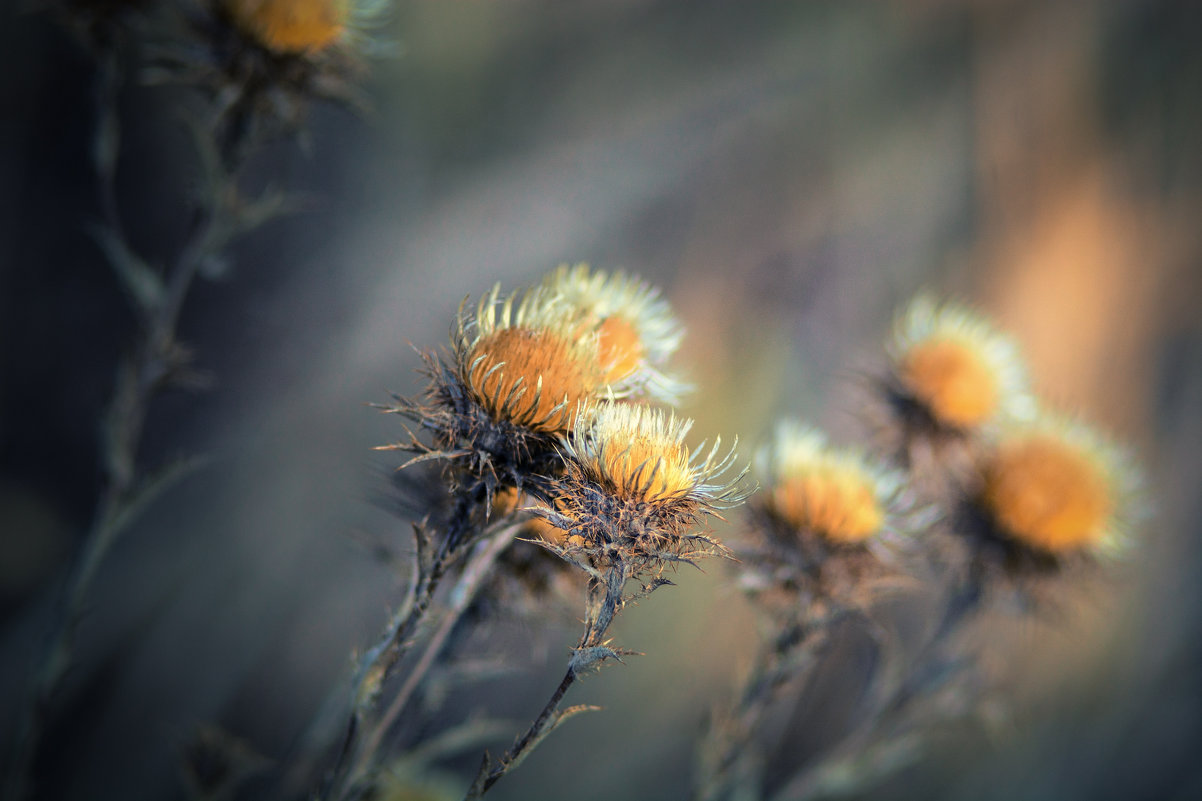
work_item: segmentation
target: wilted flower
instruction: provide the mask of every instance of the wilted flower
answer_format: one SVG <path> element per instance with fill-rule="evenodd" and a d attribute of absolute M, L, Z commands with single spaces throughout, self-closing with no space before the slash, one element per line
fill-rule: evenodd
<path fill-rule="evenodd" d="M 656 572 L 667 562 L 686 561 L 693 555 L 719 553 L 722 548 L 707 537 L 688 531 L 706 516 L 742 502 L 747 494 L 737 485 L 744 473 L 725 483 L 718 479 L 735 464 L 734 450 L 720 456 L 720 441 L 708 450 L 690 451 L 683 441 L 693 422 L 650 407 L 606 401 L 584 408 L 580 421 L 563 443 L 568 475 L 558 484 L 553 507 L 536 510 L 546 521 L 569 534 L 566 543 L 555 547 L 579 564 L 585 555 L 601 563 L 620 562 Z"/>
<path fill-rule="evenodd" d="M 635 277 L 619 272 L 591 271 L 586 263 L 572 266 L 562 265 L 544 280 L 543 286 L 565 300 L 576 312 L 579 332 L 589 334 L 595 333 L 605 380 L 612 385 L 614 396 L 645 395 L 670 404 L 687 389 L 686 385 L 660 371 L 677 349 L 683 336 L 683 329 L 657 290 Z"/>
<path fill-rule="evenodd" d="M 256 134 L 263 137 L 296 132 L 310 99 L 323 99 L 362 109 L 366 104 L 352 81 L 363 68 L 363 55 L 374 48 L 367 32 L 377 24 L 386 5 L 382 0 L 195 0 L 183 5 L 184 31 L 166 37 L 158 49 L 151 76 L 154 80 L 193 84 L 210 94 L 218 108 L 218 119 L 202 121 L 202 125 L 226 131 L 225 136 Z"/>
<path fill-rule="evenodd" d="M 632 383 L 647 383 L 643 352 L 664 358 L 675 346 L 676 330 L 653 291 L 630 279 L 611 281 L 602 274 L 589 279 L 586 271 L 557 271 L 536 287 L 502 296 L 496 286 L 470 311 L 462 307 L 452 328 L 450 360 L 426 353 L 427 370 L 433 380 L 424 405 L 401 397 L 394 408 L 434 433 L 434 446 L 425 448 L 416 438 L 402 447 L 419 452 L 421 458 L 455 459 L 471 475 L 483 482 L 489 495 L 503 488 L 529 489 L 532 480 L 543 481 L 563 472 L 556 439 L 571 433 L 579 410 L 591 402 L 631 392 Z M 628 330 L 636 334 L 621 348 L 603 332 Z M 614 371 L 619 363 L 635 365 L 632 372 Z M 624 299 L 634 304 L 629 315 L 619 309 Z M 599 290 L 588 300 L 584 288 Z"/>
<path fill-rule="evenodd" d="M 951 304 L 938 305 L 927 296 L 919 296 L 896 321 L 890 349 L 894 386 L 898 401 L 910 404 L 924 415 L 934 427 L 953 430 L 969 430 L 1000 419 L 1029 416 L 1033 404 L 1028 394 L 1025 370 L 1016 344 L 982 318 L 965 309 Z"/>
<path fill-rule="evenodd" d="M 238 28 L 269 50 L 282 54 L 320 51 L 330 45 L 343 34 L 352 0 L 223 0 L 222 4 Z"/>
<path fill-rule="evenodd" d="M 796 531 L 810 533 L 836 544 L 858 544 L 881 532 L 885 524 L 888 504 L 897 491 L 899 479 L 896 475 L 874 464 L 857 451 L 832 449 L 821 432 L 790 421 L 781 421 L 772 442 L 760 450 L 756 459 L 757 471 L 765 485 L 764 505 L 770 513 Z"/>
<path fill-rule="evenodd" d="M 751 591 L 786 590 L 786 596 L 801 589 L 812 599 L 834 600 L 838 606 L 850 609 L 868 604 L 879 580 L 898 572 L 888 557 L 891 548 L 886 547 L 902 514 L 903 481 L 899 474 L 880 465 L 858 450 L 832 448 L 820 431 L 787 419 L 778 423 L 773 439 L 758 451 L 755 462 L 757 475 L 765 489 L 751 502 L 751 525 L 767 549 L 740 555 L 749 567 L 743 574 L 744 587 Z"/>
<path fill-rule="evenodd" d="M 506 422 L 549 434 L 566 431 L 571 425 L 578 403 L 599 394 L 606 382 L 595 337 L 579 336 L 575 324 L 575 310 L 545 289 L 537 288 L 499 300 L 499 286 L 481 300 L 474 316 L 459 315 L 453 337 L 455 359 L 460 380 L 477 403 L 497 422 Z"/>
<path fill-rule="evenodd" d="M 1135 478 L 1130 462 L 1117 449 L 1084 425 L 1045 415 L 1028 424 L 1010 427 L 995 442 L 983 460 L 981 490 L 977 501 L 1002 536 L 1017 545 L 1051 557 L 1063 557 L 1075 554 L 1113 555 L 1123 547 L 1130 516 Z"/>

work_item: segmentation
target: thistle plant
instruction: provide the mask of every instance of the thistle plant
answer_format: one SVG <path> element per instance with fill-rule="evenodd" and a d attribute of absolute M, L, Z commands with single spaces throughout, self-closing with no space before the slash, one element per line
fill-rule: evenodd
<path fill-rule="evenodd" d="M 229 47 L 231 22 L 251 4 L 232 0 L 221 6 L 201 2 L 190 9 L 193 21 L 204 18 L 213 24 L 181 31 L 172 13 L 159 14 L 145 3 L 65 3 L 59 12 L 96 58 L 96 126 L 91 149 L 101 218 L 91 229 L 99 249 L 129 299 L 139 333 L 116 369 L 112 394 L 101 424 L 102 486 L 91 521 L 68 579 L 58 616 L 36 670 L 9 764 L 6 797 L 24 799 L 34 788 L 33 768 L 45 731 L 60 710 L 66 678 L 75 661 L 75 641 L 98 572 L 117 540 L 158 496 L 204 461 L 195 456 L 148 467 L 140 459 L 143 430 L 151 405 L 162 393 L 173 390 L 195 391 L 209 385 L 209 375 L 195 367 L 195 355 L 179 335 L 178 327 L 188 296 L 198 280 L 221 277 L 228 269 L 227 251 L 235 240 L 298 206 L 293 197 L 271 189 L 253 198 L 241 186 L 242 169 L 268 135 L 278 132 L 276 106 L 267 100 L 282 90 L 292 99 L 289 132 L 298 133 L 303 100 L 316 96 L 334 97 L 322 76 L 330 75 L 324 56 L 344 29 L 344 18 L 331 19 L 327 39 L 306 44 L 303 55 L 281 51 L 267 32 L 278 30 L 271 21 L 295 14 L 289 3 L 257 4 L 256 18 L 262 25 L 247 29 L 236 47 Z M 185 117 L 198 155 L 199 190 L 190 198 L 188 230 L 169 258 L 157 265 L 139 253 L 130 239 L 115 187 L 122 154 L 119 99 L 131 76 L 141 81 L 195 84 L 202 88 L 197 106 L 187 97 Z M 202 61 L 216 66 L 206 81 L 195 81 L 194 66 Z M 344 17 L 347 3 L 326 1 L 309 7 L 337 8 Z M 235 66 L 258 58 L 256 72 Z M 304 80 L 297 79 L 297 64 L 303 61 Z"/>
<path fill-rule="evenodd" d="M 1009 419 L 1021 419 L 1031 414 L 1034 402 L 1028 389 L 1026 370 L 1016 342 L 985 319 L 955 304 L 940 304 L 928 295 L 919 295 L 897 317 L 887 350 L 890 362 L 888 372 L 877 384 L 887 410 L 878 422 L 879 448 L 924 485 L 919 489 L 930 498 L 938 495 L 971 471 L 971 444 L 975 435 Z"/>
<path fill-rule="evenodd" d="M 534 287 L 504 295 L 496 286 L 471 309 L 463 303 L 452 325 L 449 350 L 421 352 L 428 384 L 421 398 L 397 397 L 381 410 L 407 420 L 406 439 L 381 448 L 411 454 L 401 469 L 440 464 L 440 480 L 427 487 L 426 512 L 414 526 L 416 557 L 406 597 L 372 648 L 359 660 L 352 683 L 352 706 L 335 762 L 323 785 L 326 798 L 353 798 L 369 791 L 386 755 L 384 743 L 470 603 L 489 580 L 513 537 L 524 531 L 553 552 L 577 564 L 589 559 L 573 542 L 555 545 L 552 530 L 573 528 L 563 515 L 576 512 L 566 488 L 582 489 L 615 474 L 584 467 L 579 458 L 607 428 L 601 423 L 616 414 L 609 405 L 620 399 L 669 399 L 683 386 L 663 370 L 680 341 L 680 329 L 656 291 L 635 278 L 577 266 L 560 268 Z M 694 465 L 680 441 L 688 425 L 654 417 L 639 406 L 626 426 L 645 440 L 664 444 L 663 466 L 634 464 L 640 482 L 674 468 L 673 481 L 712 474 L 715 456 Z M 674 512 L 677 529 L 684 525 L 684 514 L 699 514 L 699 499 L 678 488 L 660 491 L 656 497 L 682 494 Z M 405 656 L 420 638 L 431 614 L 439 619 L 404 678 L 395 675 Z M 548 504 L 533 510 L 546 524 L 531 519 L 519 499 L 534 499 Z M 602 633 L 622 597 L 619 585 L 609 602 Z M 441 587 L 449 578 L 451 604 L 436 609 Z M 678 536 L 677 557 L 690 550 L 694 538 Z M 395 677 L 400 684 L 384 706 L 383 697 Z M 662 457 L 647 445 L 642 458 Z M 622 563 L 613 576 L 634 574 Z"/>
<path fill-rule="evenodd" d="M 764 639 L 731 707 L 718 711 L 699 753 L 693 788 L 693 799 L 760 797 L 762 773 L 768 747 L 764 741 L 769 713 L 786 688 L 805 680 L 825 656 L 834 628 L 852 617 L 873 627 L 873 604 L 905 580 L 900 561 L 898 525 L 906 516 L 907 493 L 901 476 L 858 450 L 831 448 L 821 432 L 787 419 L 778 424 L 774 438 L 756 453 L 755 468 L 764 490 L 748 504 L 748 537 L 754 545 L 740 554 L 740 584 L 761 619 Z"/>

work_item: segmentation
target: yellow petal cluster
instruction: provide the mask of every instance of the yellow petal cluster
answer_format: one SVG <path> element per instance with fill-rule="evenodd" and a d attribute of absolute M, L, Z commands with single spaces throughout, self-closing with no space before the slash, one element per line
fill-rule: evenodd
<path fill-rule="evenodd" d="M 811 532 L 833 543 L 846 544 L 862 543 L 882 531 L 886 521 L 886 499 L 896 490 L 897 478 L 872 465 L 858 452 L 830 448 L 821 432 L 790 421 L 783 421 L 778 425 L 774 439 L 757 454 L 756 465 L 766 489 L 764 504 L 775 517 L 799 532 Z"/>

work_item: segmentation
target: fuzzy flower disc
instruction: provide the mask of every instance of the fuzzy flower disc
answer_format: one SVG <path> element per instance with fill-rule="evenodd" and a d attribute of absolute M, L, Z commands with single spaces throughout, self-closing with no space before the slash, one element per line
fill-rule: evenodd
<path fill-rule="evenodd" d="M 998 388 L 996 378 L 979 354 L 964 343 L 949 339 L 933 339 L 915 345 L 904 357 L 899 367 L 902 380 L 931 411 L 936 418 L 959 427 L 969 427 L 989 419 L 998 407 Z"/>
<path fill-rule="evenodd" d="M 290 54 L 319 51 L 329 46 L 341 36 L 344 31 L 349 11 L 350 0 L 225 0 L 225 7 L 238 27 L 267 49 L 280 54 Z"/>
<path fill-rule="evenodd" d="M 1006 415 L 1022 414 L 1028 403 L 1025 374 L 1016 345 L 981 318 L 966 310 L 951 305 L 937 306 L 926 297 L 915 300 L 898 321 L 891 349 L 897 378 L 904 389 L 940 424 L 961 429 L 976 427 Z"/>
<path fill-rule="evenodd" d="M 500 301 L 496 286 L 480 303 L 474 317 L 459 317 L 455 339 L 460 375 L 469 392 L 494 420 L 509 422 L 545 433 L 564 432 L 571 426 L 577 404 L 598 395 L 605 385 L 595 336 L 575 336 L 573 310 L 549 292 L 537 289 Z"/>
<path fill-rule="evenodd" d="M 717 444 L 704 459 L 688 449 L 683 440 L 693 422 L 647 406 L 604 401 L 589 407 L 582 414 L 580 424 L 566 444 L 567 450 L 584 477 L 620 499 L 661 506 L 701 503 L 711 507 L 736 502 L 734 484 L 718 486 L 711 482 L 733 463 L 733 452 L 719 459 Z"/>
<path fill-rule="evenodd" d="M 1022 544 L 1050 553 L 1113 548 L 1118 532 L 1118 517 L 1123 500 L 1122 473 L 1117 458 L 1085 429 L 1044 425 L 1011 434 L 1000 442 L 985 466 L 982 504 L 1006 534 Z"/>
<path fill-rule="evenodd" d="M 544 279 L 543 288 L 561 299 L 574 310 L 580 334 L 596 336 L 605 381 L 610 384 L 615 396 L 644 395 L 666 402 L 673 402 L 687 387 L 659 371 L 679 346 L 684 332 L 657 290 L 638 279 L 620 272 L 591 271 L 587 264 L 563 265 Z"/>
<path fill-rule="evenodd" d="M 606 380 L 612 382 L 620 381 L 636 371 L 644 357 L 644 347 L 636 329 L 630 321 L 620 317 L 607 317 L 596 326 L 600 360 L 606 372 Z"/>
<path fill-rule="evenodd" d="M 685 496 L 695 487 L 696 477 L 683 438 L 689 426 L 648 407 L 622 404 L 603 404 L 595 409 L 587 420 L 594 447 L 584 449 L 582 463 L 585 472 L 618 496 L 652 503 Z"/>
<path fill-rule="evenodd" d="M 556 413 L 557 409 L 569 409 L 593 393 L 598 383 L 595 366 L 581 356 L 572 342 L 552 331 L 508 328 L 497 330 L 479 340 L 468 356 L 472 369 L 467 380 L 476 397 L 494 418 L 510 418 L 537 430 L 554 431 L 566 426 L 565 416 Z"/>
<path fill-rule="evenodd" d="M 852 544 L 863 542 L 882 531 L 886 518 L 886 499 L 897 483 L 892 476 L 871 465 L 857 452 L 830 449 L 820 432 L 784 420 L 778 427 L 774 441 L 757 455 L 757 468 L 770 489 L 765 503 L 772 514 L 795 530 L 812 532 L 833 543 Z"/>

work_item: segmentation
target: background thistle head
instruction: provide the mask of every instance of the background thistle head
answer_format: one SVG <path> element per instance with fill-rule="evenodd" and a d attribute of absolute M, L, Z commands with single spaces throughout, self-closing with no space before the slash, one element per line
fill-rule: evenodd
<path fill-rule="evenodd" d="M 991 441 L 981 461 L 981 489 L 974 500 L 1001 536 L 1016 546 L 1060 560 L 1077 555 L 1112 556 L 1125 551 L 1138 483 L 1137 472 L 1130 457 L 1085 424 L 1044 412 L 1029 423 L 1010 425 Z"/>
<path fill-rule="evenodd" d="M 864 454 L 854 449 L 836 449 L 829 446 L 823 433 L 788 419 L 778 423 L 773 439 L 757 452 L 755 462 L 757 475 L 764 489 L 756 502 L 778 520 L 802 536 L 816 536 L 834 545 L 858 545 L 881 533 L 885 527 L 889 505 L 900 488 L 901 476 L 875 463 Z"/>
<path fill-rule="evenodd" d="M 895 321 L 893 335 L 888 347 L 892 387 L 901 403 L 906 404 L 937 430 L 967 432 L 1001 420 L 1029 416 L 1033 406 L 1027 388 L 1026 371 L 1016 343 L 982 317 L 965 308 L 950 303 L 940 304 L 928 296 L 923 295 L 914 299 Z"/>
<path fill-rule="evenodd" d="M 749 567 L 741 578 L 748 591 L 785 590 L 784 604 L 796 604 L 793 593 L 803 591 L 812 598 L 831 599 L 844 608 L 865 607 L 872 601 L 880 581 L 899 572 L 892 553 L 898 522 L 904 515 L 904 477 L 855 448 L 832 448 L 822 432 L 789 419 L 777 423 L 773 438 L 758 449 L 754 464 L 762 489 L 751 501 L 749 519 L 756 546 L 740 556 Z"/>
<path fill-rule="evenodd" d="M 564 300 L 575 312 L 581 333 L 596 334 L 599 357 L 606 379 L 615 397 L 644 396 L 666 403 L 673 403 L 689 388 L 683 382 L 661 371 L 680 345 L 684 331 L 657 289 L 638 278 L 620 271 L 611 274 L 603 270 L 592 270 L 584 263 L 573 266 L 562 265 L 544 279 L 542 286 Z"/>

